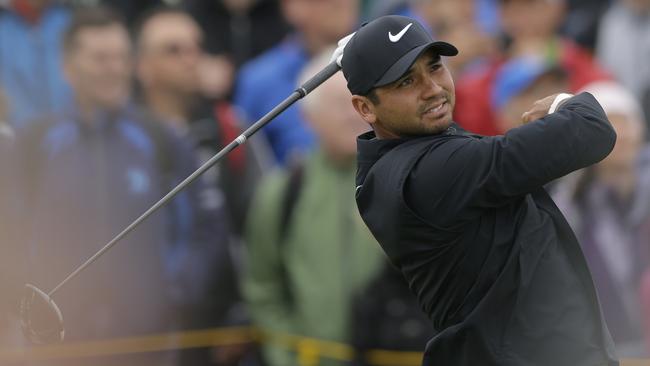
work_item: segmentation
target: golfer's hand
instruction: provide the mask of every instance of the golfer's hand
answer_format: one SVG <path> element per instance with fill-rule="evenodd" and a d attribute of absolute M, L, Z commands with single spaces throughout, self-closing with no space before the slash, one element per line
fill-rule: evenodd
<path fill-rule="evenodd" d="M 337 47 L 333 53 L 331 57 L 330 62 L 336 62 L 340 68 L 342 66 L 341 62 L 343 57 L 344 49 L 347 44 L 354 35 L 357 32 L 355 32 L 346 36 L 340 40 L 338 42 Z"/>
<path fill-rule="evenodd" d="M 526 124 L 530 122 L 541 118 L 549 114 L 549 110 L 553 104 L 555 100 L 560 94 L 554 94 L 545 98 L 535 101 L 531 109 L 526 112 L 522 114 L 522 124 Z M 559 108 L 559 105 L 555 106 Z"/>

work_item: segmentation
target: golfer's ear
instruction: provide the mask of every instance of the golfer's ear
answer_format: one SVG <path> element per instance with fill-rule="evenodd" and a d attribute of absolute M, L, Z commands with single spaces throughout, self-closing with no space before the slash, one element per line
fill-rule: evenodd
<path fill-rule="evenodd" d="M 367 123 L 372 124 L 376 122 L 375 106 L 367 97 L 358 95 L 352 95 L 352 104 L 355 109 L 359 114 Z"/>

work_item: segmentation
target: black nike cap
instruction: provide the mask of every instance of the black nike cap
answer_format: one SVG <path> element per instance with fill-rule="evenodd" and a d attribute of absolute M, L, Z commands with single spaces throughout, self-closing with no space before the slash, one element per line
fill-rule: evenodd
<path fill-rule="evenodd" d="M 435 41 L 423 26 L 414 19 L 402 16 L 391 15 L 378 18 L 363 25 L 350 40 L 344 50 L 342 61 L 342 69 L 351 93 L 357 95 L 366 95 L 371 89 L 389 84 L 397 80 L 408 71 L 418 57 L 428 50 L 434 50 L 438 55 L 447 56 L 454 56 L 458 54 L 457 48 L 447 42 Z"/>

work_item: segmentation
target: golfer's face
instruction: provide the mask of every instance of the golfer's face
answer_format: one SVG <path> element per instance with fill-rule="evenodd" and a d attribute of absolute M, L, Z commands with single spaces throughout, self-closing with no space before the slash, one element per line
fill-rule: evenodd
<path fill-rule="evenodd" d="M 394 83 L 376 89 L 380 103 L 374 106 L 374 111 L 377 118 L 375 128 L 380 128 L 394 137 L 434 134 L 444 131 L 452 123 L 452 114 L 455 101 L 455 91 L 453 81 L 450 73 L 439 57 L 430 51 L 419 57 L 407 73 Z"/>

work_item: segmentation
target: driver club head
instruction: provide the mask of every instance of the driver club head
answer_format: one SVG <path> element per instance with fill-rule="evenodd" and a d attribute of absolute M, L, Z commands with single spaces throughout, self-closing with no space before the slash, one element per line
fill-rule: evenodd
<path fill-rule="evenodd" d="M 50 343 L 61 342 L 64 338 L 65 333 L 62 314 L 58 307 L 48 295 L 35 286 L 30 284 L 26 284 L 24 290 L 24 294 L 21 300 L 20 309 L 21 328 L 26 338 L 34 344 L 46 344 Z"/>

